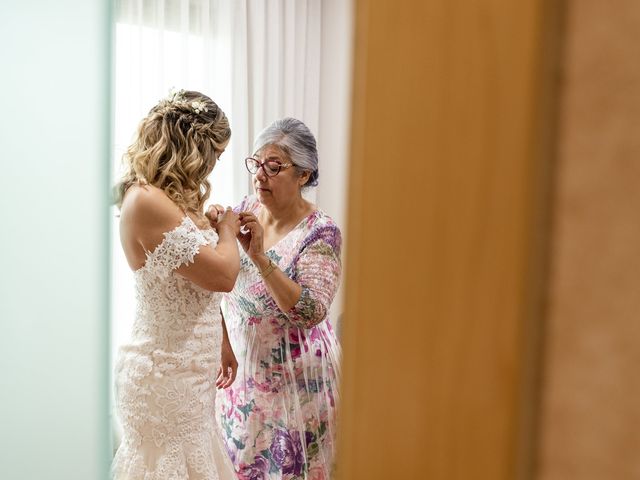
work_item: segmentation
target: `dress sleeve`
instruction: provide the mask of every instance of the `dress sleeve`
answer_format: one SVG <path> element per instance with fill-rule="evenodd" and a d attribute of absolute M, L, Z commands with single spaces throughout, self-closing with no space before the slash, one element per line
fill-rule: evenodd
<path fill-rule="evenodd" d="M 185 217 L 180 225 L 174 229 L 164 234 L 164 239 L 148 257 L 147 260 L 149 267 L 159 274 L 167 274 L 185 264 L 194 263 L 195 256 L 198 254 L 201 247 L 210 243 L 210 241 L 198 227 L 193 222 L 189 217 Z"/>
<path fill-rule="evenodd" d="M 302 288 L 301 296 L 293 308 L 285 313 L 291 323 L 301 328 L 311 328 L 325 319 L 339 285 L 341 270 L 340 252 L 341 248 L 341 233 L 337 226 L 332 224 L 322 226 L 312 232 L 305 241 L 296 261 L 293 278 Z"/>
<path fill-rule="evenodd" d="M 240 204 L 233 208 L 234 213 L 239 213 L 243 211 L 250 211 L 255 212 L 259 203 L 255 195 L 250 195 L 244 197 L 240 203 Z"/>

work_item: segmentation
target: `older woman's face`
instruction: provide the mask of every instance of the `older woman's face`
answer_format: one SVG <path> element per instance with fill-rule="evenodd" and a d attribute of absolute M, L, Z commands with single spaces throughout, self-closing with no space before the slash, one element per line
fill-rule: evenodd
<path fill-rule="evenodd" d="M 268 205 L 273 202 L 281 204 L 297 199 L 301 188 L 308 176 L 305 172 L 301 177 L 290 160 L 279 147 L 268 145 L 252 156 L 262 163 L 268 161 L 280 163 L 282 166 L 276 176 L 268 176 L 263 168 L 259 168 L 256 174 L 252 175 L 254 190 L 260 202 Z"/>

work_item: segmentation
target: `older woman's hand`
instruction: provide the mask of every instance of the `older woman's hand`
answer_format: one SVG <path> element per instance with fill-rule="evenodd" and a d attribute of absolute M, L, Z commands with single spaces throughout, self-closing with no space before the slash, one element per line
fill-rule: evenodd
<path fill-rule="evenodd" d="M 248 256 L 252 259 L 264 254 L 263 239 L 263 228 L 253 213 L 249 212 L 240 212 L 240 218 L 241 230 L 237 237 L 242 247 Z"/>

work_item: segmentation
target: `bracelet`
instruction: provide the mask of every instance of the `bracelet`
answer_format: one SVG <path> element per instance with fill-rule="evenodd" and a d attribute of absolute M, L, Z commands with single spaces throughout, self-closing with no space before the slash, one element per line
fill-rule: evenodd
<path fill-rule="evenodd" d="M 277 267 L 277 265 L 272 261 L 274 260 L 269 259 L 269 263 L 267 267 L 265 267 L 265 269 L 261 271 L 259 269 L 259 273 L 262 278 L 265 278 L 273 272 Z"/>

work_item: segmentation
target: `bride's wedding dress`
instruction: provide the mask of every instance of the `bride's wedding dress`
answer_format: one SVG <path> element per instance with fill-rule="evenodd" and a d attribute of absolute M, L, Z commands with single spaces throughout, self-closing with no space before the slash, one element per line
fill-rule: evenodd
<path fill-rule="evenodd" d="M 204 290 L 175 272 L 181 265 L 192 263 L 200 248 L 206 245 L 215 246 L 218 238 L 215 230 L 201 230 L 186 215 L 180 225 L 164 235 L 164 240 L 147 257 L 145 265 L 135 272 L 137 309 L 131 342 L 120 349 L 115 370 L 116 406 L 123 428 L 123 439 L 114 459 L 112 471 L 115 480 L 223 480 L 235 478 L 230 461 L 222 445 L 214 411 L 216 390 L 215 382 L 220 360 L 222 330 L 219 306 L 222 294 Z"/>

